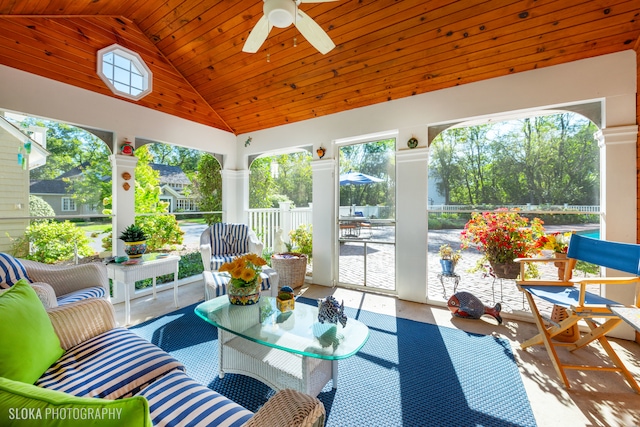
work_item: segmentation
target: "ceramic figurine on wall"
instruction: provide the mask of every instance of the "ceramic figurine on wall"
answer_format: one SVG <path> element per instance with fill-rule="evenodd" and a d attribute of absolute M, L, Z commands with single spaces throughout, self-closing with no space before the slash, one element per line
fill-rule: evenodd
<path fill-rule="evenodd" d="M 317 152 L 318 156 L 321 160 L 323 158 L 326 152 L 325 148 L 322 147 L 322 146 L 317 149 Z"/>
<path fill-rule="evenodd" d="M 131 156 L 134 154 L 134 149 L 132 145 L 127 141 L 125 141 L 121 146 L 120 148 L 121 154 Z"/>

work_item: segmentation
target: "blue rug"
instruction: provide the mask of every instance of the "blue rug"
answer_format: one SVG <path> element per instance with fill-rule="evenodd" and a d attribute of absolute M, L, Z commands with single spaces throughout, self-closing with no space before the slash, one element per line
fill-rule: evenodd
<path fill-rule="evenodd" d="M 360 352 L 348 359 L 339 361 L 339 388 L 334 390 L 329 383 L 318 396 L 325 406 L 328 426 L 536 426 L 535 420 L 509 344 L 506 340 L 360 310 L 346 308 L 347 317 L 357 319 L 370 327 L 370 338 Z M 275 393 L 258 381 L 242 375 L 227 374 L 224 379 L 218 378 L 217 330 L 194 314 L 193 305 L 133 327 L 130 329 L 162 348 L 184 363 L 191 377 L 255 412 Z M 298 302 L 315 304 L 315 301 L 299 298 Z"/>

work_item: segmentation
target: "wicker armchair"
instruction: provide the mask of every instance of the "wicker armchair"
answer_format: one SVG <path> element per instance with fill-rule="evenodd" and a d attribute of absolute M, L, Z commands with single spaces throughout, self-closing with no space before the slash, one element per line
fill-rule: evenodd
<path fill-rule="evenodd" d="M 26 270 L 29 280 L 33 282 L 32 286 L 47 308 L 53 307 L 92 297 L 100 297 L 108 300 L 110 294 L 106 266 L 100 262 L 76 265 L 51 265 L 24 259 L 19 259 Z"/>
<path fill-rule="evenodd" d="M 215 223 L 209 227 L 201 234 L 200 241 L 200 251 L 203 264 L 205 271 L 217 271 L 223 263 L 231 261 L 234 257 L 250 253 L 262 256 L 264 245 L 258 238 L 254 232 L 245 224 L 219 223 Z"/>

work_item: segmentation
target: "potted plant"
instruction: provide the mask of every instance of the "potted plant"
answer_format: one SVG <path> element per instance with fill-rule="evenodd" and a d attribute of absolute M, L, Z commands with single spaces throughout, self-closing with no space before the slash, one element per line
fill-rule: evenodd
<path fill-rule="evenodd" d="M 227 293 L 231 304 L 238 305 L 252 305 L 258 303 L 260 296 L 260 287 L 262 280 L 261 274 L 263 266 L 267 264 L 263 258 L 255 254 L 252 253 L 236 257 L 233 261 L 222 264 L 218 271 L 221 272 L 227 272 L 231 277 L 227 289 Z"/>
<path fill-rule="evenodd" d="M 572 232 L 561 233 L 560 231 L 555 233 L 551 233 L 540 237 L 541 248 L 543 252 L 548 251 L 556 258 L 561 259 L 566 259 L 570 239 L 571 239 Z M 566 261 L 553 262 L 558 269 L 558 280 L 564 280 Z M 568 277 L 571 278 L 571 273 Z"/>
<path fill-rule="evenodd" d="M 118 239 L 123 240 L 125 247 L 125 253 L 131 258 L 137 258 L 142 256 L 147 251 L 147 245 L 146 243 L 148 236 L 141 227 L 135 224 L 132 224 L 123 230 Z"/>
<path fill-rule="evenodd" d="M 445 275 L 450 276 L 454 275 L 455 267 L 458 262 L 461 258 L 460 250 L 454 251 L 452 247 L 448 244 L 444 244 L 439 247 L 440 262 L 442 269 L 442 274 Z"/>
<path fill-rule="evenodd" d="M 478 263 L 477 269 L 485 269 L 485 261 L 489 262 L 493 274 L 499 278 L 515 279 L 520 271 L 520 265 L 514 262 L 514 258 L 522 258 L 533 256 L 539 249 L 542 243 L 540 237 L 544 235 L 543 223 L 539 218 L 529 219 L 520 215 L 518 210 L 510 210 L 503 208 L 491 212 L 473 213 L 471 218 L 466 224 L 461 234 L 462 248 L 467 248 L 474 245 L 484 256 Z"/>

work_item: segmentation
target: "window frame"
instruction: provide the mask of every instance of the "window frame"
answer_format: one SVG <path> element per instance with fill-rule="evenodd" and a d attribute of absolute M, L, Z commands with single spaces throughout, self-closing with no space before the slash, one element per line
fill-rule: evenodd
<path fill-rule="evenodd" d="M 61 200 L 61 212 L 77 212 L 77 205 L 74 198 L 70 197 L 62 197 Z M 65 207 L 66 203 L 69 206 Z"/>
<path fill-rule="evenodd" d="M 113 44 L 98 51 L 97 56 L 97 74 L 114 94 L 133 100 L 139 100 L 152 92 L 152 73 L 140 55 L 117 44 Z M 130 62 L 136 69 L 139 73 L 142 79 L 142 83 L 140 93 L 134 94 L 119 89 L 116 84 L 125 86 L 130 90 L 137 87 L 133 86 L 130 78 L 128 84 L 115 81 L 111 77 L 104 74 L 105 56 L 109 54 L 113 54 Z M 120 68 L 124 73 L 128 73 L 131 78 L 132 72 Z"/>

